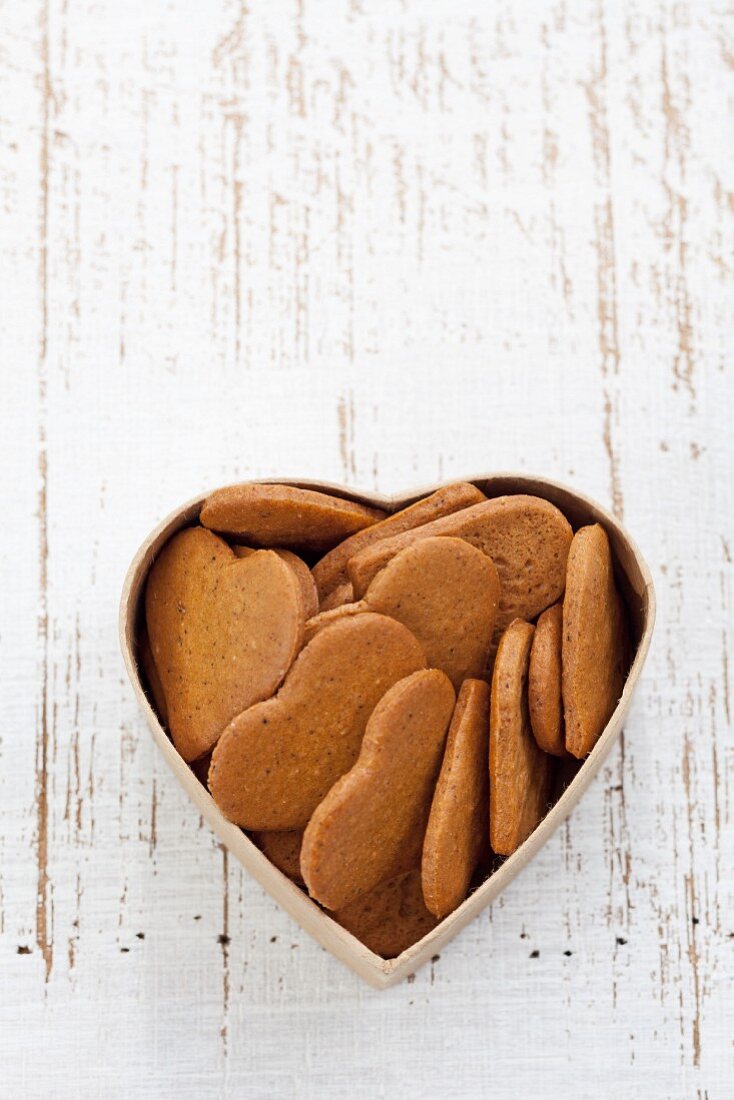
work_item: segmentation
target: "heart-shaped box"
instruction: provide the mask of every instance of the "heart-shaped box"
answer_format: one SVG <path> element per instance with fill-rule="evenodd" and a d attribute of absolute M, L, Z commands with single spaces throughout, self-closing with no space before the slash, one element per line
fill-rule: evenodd
<path fill-rule="evenodd" d="M 245 833 L 225 818 L 206 789 L 176 751 L 153 710 L 144 689 L 138 661 L 137 642 L 145 580 L 156 554 L 174 533 L 197 520 L 205 498 L 200 496 L 179 508 L 153 530 L 136 553 L 125 579 L 120 606 L 120 642 L 129 677 L 154 739 L 177 780 L 224 845 L 291 916 L 324 947 L 375 988 L 386 988 L 414 972 L 489 904 L 530 861 L 579 801 L 618 738 L 649 648 L 655 617 L 654 587 L 646 561 L 620 522 L 595 502 L 573 490 L 541 477 L 505 473 L 468 478 L 489 498 L 520 493 L 543 497 L 561 509 L 574 528 L 599 521 L 605 528 L 612 544 L 618 585 L 628 607 L 635 652 L 621 699 L 593 751 L 583 762 L 574 761 L 563 768 L 555 803 L 535 831 L 515 853 L 503 861 L 475 891 L 431 932 L 395 959 L 382 959 L 334 921 L 297 886 L 271 864 Z M 362 493 L 335 484 L 289 479 L 262 479 L 262 483 L 277 483 L 313 489 L 394 512 L 435 491 L 439 484 L 393 497 Z"/>

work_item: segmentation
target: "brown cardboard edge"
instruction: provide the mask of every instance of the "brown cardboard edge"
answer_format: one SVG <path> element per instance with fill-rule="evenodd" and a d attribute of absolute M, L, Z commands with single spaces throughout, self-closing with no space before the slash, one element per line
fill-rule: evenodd
<path fill-rule="evenodd" d="M 533 858 L 586 792 L 619 735 L 649 649 L 655 618 L 655 596 L 652 578 L 642 554 L 620 521 L 590 498 L 555 481 L 515 472 L 452 479 L 395 496 L 359 492 L 334 483 L 284 478 L 258 479 L 260 483 L 281 483 L 333 493 L 343 498 L 392 510 L 413 502 L 442 486 L 465 480 L 475 484 L 490 497 L 520 492 L 540 496 L 559 506 L 577 527 L 582 522 L 602 522 L 609 533 L 619 567 L 639 603 L 638 646 L 621 699 L 599 741 L 562 795 L 527 841 L 434 930 L 395 959 L 384 960 L 343 929 L 268 861 L 246 835 L 223 816 L 208 792 L 177 753 L 155 715 L 141 684 L 135 656 L 135 636 L 139 600 L 147 574 L 155 555 L 170 535 L 197 518 L 206 495 L 197 496 L 178 508 L 156 526 L 137 550 L 126 575 L 121 596 L 119 624 L 120 644 L 129 679 L 155 741 L 176 778 L 217 836 L 269 894 L 319 943 L 374 988 L 385 988 L 407 977 L 427 961 L 487 906 Z"/>

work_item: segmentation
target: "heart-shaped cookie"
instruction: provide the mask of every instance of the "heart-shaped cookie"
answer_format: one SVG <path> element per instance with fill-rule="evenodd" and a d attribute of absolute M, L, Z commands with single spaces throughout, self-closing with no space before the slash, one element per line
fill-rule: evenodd
<path fill-rule="evenodd" d="M 367 721 L 380 699 L 393 684 L 426 665 L 425 654 L 413 635 L 400 623 L 383 615 L 364 614 L 328 625 L 301 651 L 276 696 L 239 714 L 226 729 L 213 752 L 208 785 L 216 802 L 230 820 L 245 828 L 257 830 L 290 830 L 303 827 L 331 787 L 356 761 Z"/>
<path fill-rule="evenodd" d="M 245 708 L 272 695 L 283 678 L 301 644 L 306 613 L 301 588 L 292 569 L 273 551 L 260 551 L 240 560 L 224 541 L 201 527 L 192 527 L 176 535 L 164 547 L 152 567 L 146 587 L 145 614 L 150 648 L 165 701 L 167 721 L 175 746 L 187 762 L 210 750 L 228 723 Z"/>
<path fill-rule="evenodd" d="M 490 501 L 515 494 L 542 498 L 563 513 L 574 529 L 600 522 L 609 536 L 617 581 L 628 613 L 632 645 L 630 666 L 619 702 L 590 754 L 581 763 L 570 758 L 561 764 L 563 778 L 556 792 L 557 799 L 534 833 L 452 912 L 438 924 L 428 918 L 421 924 L 418 912 L 410 927 L 427 934 L 395 958 L 384 959 L 338 924 L 283 873 L 276 868 L 244 832 L 225 818 L 209 793 L 175 749 L 148 700 L 137 657 L 146 581 L 155 557 L 176 533 L 199 520 L 203 500 L 202 496 L 179 508 L 149 535 L 132 561 L 122 594 L 120 622 L 121 645 L 129 676 L 154 738 L 178 782 L 230 852 L 313 937 L 370 984 L 381 989 L 405 977 L 443 948 L 445 943 L 487 906 L 535 855 L 587 789 L 618 736 L 650 644 L 655 612 L 653 584 L 642 555 L 617 519 L 584 495 L 543 478 L 501 474 L 469 479 Z M 442 487 L 432 486 L 393 498 L 360 493 L 336 485 L 293 481 L 292 487 L 330 494 L 391 516 Z M 383 942 L 371 939 L 368 927 L 372 918 L 358 914 L 351 925 L 357 933 L 363 928 L 366 942 L 379 951 Z M 416 870 L 405 878 L 415 886 L 420 875 Z M 402 946 L 394 938 L 385 953 Z M 387 909 L 396 903 L 390 893 Z M 406 905 L 399 901 L 401 915 Z"/>
<path fill-rule="evenodd" d="M 331 910 L 340 909 L 396 874 L 412 869 L 419 861 L 436 777 L 440 767 L 446 733 L 456 698 L 449 678 L 438 669 L 425 669 L 398 681 L 379 701 L 368 721 L 358 760 L 350 770 L 335 782 L 310 818 L 304 834 L 300 868 L 311 895 Z M 357 624 L 363 616 L 350 621 Z"/>
<path fill-rule="evenodd" d="M 364 601 L 369 609 L 393 617 L 409 628 L 423 646 L 430 667 L 446 672 L 458 692 L 465 678 L 484 675 L 496 621 L 500 590 L 497 571 L 491 559 L 463 539 L 441 537 L 423 539 L 399 552 L 374 578 L 364 596 Z"/>

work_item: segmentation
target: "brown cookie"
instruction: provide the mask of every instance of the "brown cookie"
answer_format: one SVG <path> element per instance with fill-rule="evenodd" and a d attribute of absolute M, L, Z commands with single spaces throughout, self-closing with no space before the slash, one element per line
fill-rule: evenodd
<path fill-rule="evenodd" d="M 307 645 L 319 631 L 333 622 L 371 610 L 364 600 L 354 603 L 344 604 L 327 611 L 320 612 L 308 620 L 305 625 L 303 645 Z"/>
<path fill-rule="evenodd" d="M 148 692 L 151 697 L 160 722 L 165 726 L 168 722 L 167 707 L 163 688 L 153 656 L 148 635 L 147 628 L 143 624 L 139 637 L 139 658 L 147 683 Z"/>
<path fill-rule="evenodd" d="M 301 645 L 305 618 L 301 591 L 292 571 L 276 554 L 263 550 L 240 561 L 224 541 L 201 527 L 191 527 L 175 535 L 162 549 L 148 576 L 145 599 L 146 621 L 151 648 L 166 700 L 170 732 L 176 747 L 185 760 L 191 761 L 212 747 L 231 718 L 256 702 L 269 697 L 277 689 Z"/>
<path fill-rule="evenodd" d="M 493 559 L 499 575 L 500 599 L 496 630 L 501 631 L 515 617 L 533 618 L 562 595 L 564 589 L 566 562 L 572 535 L 570 524 L 555 506 L 540 498 L 524 495 L 512 495 L 489 500 L 381 542 L 358 553 L 349 560 L 348 569 L 356 599 L 361 598 L 376 575 L 398 552 L 422 539 L 434 536 L 451 536 L 464 539 Z"/>
<path fill-rule="evenodd" d="M 368 722 L 359 758 L 349 772 L 337 781 L 314 812 L 305 830 L 300 868 L 311 895 L 328 909 L 340 909 L 393 875 L 413 867 L 419 859 L 435 781 L 439 769 L 447 729 L 456 698 L 450 680 L 439 669 L 416 672 L 393 686 L 376 706 Z M 358 616 L 348 622 L 357 624 L 366 616 Z"/>
<path fill-rule="evenodd" d="M 334 783 L 353 766 L 359 754 L 364 730 L 371 712 L 388 688 L 412 672 L 425 667 L 425 655 L 413 635 L 400 623 L 381 615 L 363 614 L 329 624 L 300 652 L 277 696 L 238 715 L 225 731 L 213 755 L 209 779 L 210 791 L 227 818 L 244 828 L 258 830 L 289 830 L 303 827 Z"/>
<path fill-rule="evenodd" d="M 422 854 L 422 888 L 427 908 L 439 919 L 456 909 L 466 897 L 472 876 L 483 854 L 488 848 L 487 826 L 489 809 L 488 785 L 489 687 L 483 680 L 467 679 L 461 686 L 448 734 L 443 761 L 433 798 Z"/>
<path fill-rule="evenodd" d="M 292 569 L 301 589 L 306 620 L 316 615 L 319 611 L 318 594 L 313 576 L 310 569 L 302 559 L 292 551 L 280 548 L 273 548 L 272 552 L 276 554 Z M 238 558 L 245 558 L 259 551 L 243 545 L 235 545 L 231 548 Z"/>
<path fill-rule="evenodd" d="M 254 842 L 275 867 L 297 884 L 303 884 L 303 879 L 300 870 L 300 857 L 303 834 L 303 829 L 278 832 L 270 831 L 253 832 L 251 836 Z"/>
<path fill-rule="evenodd" d="M 347 581 L 340 584 L 329 592 L 320 602 L 320 611 L 324 612 L 335 609 L 342 605 L 354 602 L 354 591 L 351 582 Z"/>
<path fill-rule="evenodd" d="M 369 609 L 395 618 L 411 630 L 423 646 L 429 666 L 445 671 L 458 691 L 464 678 L 481 676 L 485 670 L 494 631 L 500 591 L 497 571 L 491 559 L 462 539 L 448 537 L 425 538 L 399 552 L 372 581 L 362 601 Z"/>
<path fill-rule="evenodd" d="M 500 855 L 511 855 L 533 831 L 545 815 L 549 801 L 554 760 L 537 746 L 530 725 L 527 698 L 527 678 L 533 626 L 517 618 L 503 634 L 497 652 L 492 681 L 490 711 L 489 779 L 490 785 L 490 839 L 493 850 Z"/>
<path fill-rule="evenodd" d="M 528 678 L 528 698 L 531 726 L 537 743 L 544 751 L 560 757 L 566 756 L 565 735 L 561 687 L 561 650 L 563 626 L 563 606 L 560 601 L 542 613 L 537 622 L 531 648 Z"/>
<path fill-rule="evenodd" d="M 384 882 L 340 909 L 331 913 L 332 918 L 350 932 L 373 952 L 386 958 L 393 958 L 421 939 L 436 927 L 438 921 L 426 907 L 422 896 L 420 871 L 415 869 Z"/>
<path fill-rule="evenodd" d="M 259 546 L 299 547 L 320 552 L 328 549 L 341 540 L 385 518 L 383 511 L 313 490 L 274 484 L 245 484 L 218 489 L 207 498 L 202 509 L 200 519 L 203 526 Z"/>
<path fill-rule="evenodd" d="M 593 748 L 616 707 L 623 690 L 628 664 L 629 642 L 625 610 L 615 584 L 610 545 L 604 528 L 596 524 L 582 528 L 575 534 L 568 559 L 566 590 L 563 605 L 562 685 L 566 733 L 566 747 L 573 756 L 581 759 Z"/>
<path fill-rule="evenodd" d="M 456 483 L 439 489 L 427 497 L 389 516 L 366 530 L 357 533 L 344 540 L 314 566 L 314 574 L 321 603 L 321 611 L 339 605 L 329 601 L 330 594 L 348 584 L 347 563 L 355 554 L 380 541 L 420 526 L 485 500 L 484 493 L 469 483 Z M 351 602 L 354 593 L 340 601 Z"/>

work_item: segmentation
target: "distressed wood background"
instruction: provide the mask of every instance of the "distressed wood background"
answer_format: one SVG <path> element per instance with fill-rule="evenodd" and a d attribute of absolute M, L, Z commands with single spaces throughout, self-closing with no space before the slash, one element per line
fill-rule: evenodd
<path fill-rule="evenodd" d="M 734 12 L 719 0 L 429 0 L 250 0 L 245 6 L 223 0 L 6 0 L 0 6 L 0 191 L 3 491 L 0 734 L 0 1092 L 9 1097 L 508 1097 L 728 1097 L 734 1080 L 734 741 L 731 723 L 734 261 Z M 117 599 L 129 557 L 155 520 L 202 488 L 256 475 L 312 476 L 386 490 L 496 469 L 535 470 L 570 482 L 615 507 L 645 551 L 657 582 L 660 615 L 649 663 L 621 745 L 570 821 L 500 900 L 411 981 L 380 995 L 369 990 L 306 937 L 217 845 L 158 760 L 123 673 L 116 632 Z"/>

